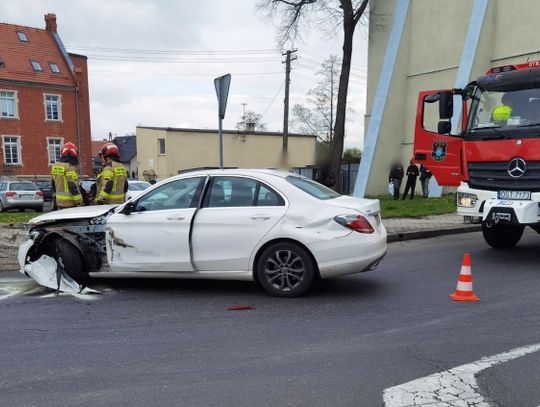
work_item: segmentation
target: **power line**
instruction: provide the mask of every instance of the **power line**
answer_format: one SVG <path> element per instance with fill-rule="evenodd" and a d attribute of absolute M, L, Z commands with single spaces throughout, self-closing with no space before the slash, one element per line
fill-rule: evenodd
<path fill-rule="evenodd" d="M 125 76 L 150 77 L 215 77 L 221 75 L 221 73 L 210 73 L 206 74 L 196 73 L 175 73 L 167 74 L 156 72 L 144 72 L 122 71 L 98 71 L 100 70 L 93 71 L 92 69 L 91 73 L 92 75 L 105 76 L 116 76 L 120 75 Z M 254 72 L 248 73 L 231 73 L 231 75 L 240 76 L 272 75 L 282 75 L 282 71 L 276 71 L 274 72 Z"/>
<path fill-rule="evenodd" d="M 195 55 L 234 54 L 250 54 L 248 55 L 259 53 L 259 54 L 280 53 L 280 49 L 259 49 L 237 50 L 167 50 L 122 48 L 104 47 L 97 47 L 77 45 L 68 45 L 67 47 L 71 49 L 76 49 L 88 51 L 94 51 L 116 53 L 127 53 L 150 54 L 154 55 L 157 54 L 180 54 Z"/>
<path fill-rule="evenodd" d="M 261 115 L 261 120 L 264 116 L 268 111 L 278 96 L 282 89 L 285 84 L 285 81 L 283 81 L 283 82 L 272 99 L 269 104 Z"/>

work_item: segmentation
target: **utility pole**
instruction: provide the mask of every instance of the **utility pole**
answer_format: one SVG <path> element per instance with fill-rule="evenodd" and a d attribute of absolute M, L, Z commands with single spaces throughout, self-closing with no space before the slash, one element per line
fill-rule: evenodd
<path fill-rule="evenodd" d="M 291 62 L 297 59 L 296 56 L 292 57 L 290 56 L 298 50 L 294 49 L 286 51 L 284 54 L 281 54 L 287 58 L 281 63 L 285 63 L 285 74 L 286 72 L 285 82 L 284 112 L 283 132 L 282 165 L 286 165 L 288 153 L 288 130 L 289 108 L 289 94 L 290 80 Z"/>
<path fill-rule="evenodd" d="M 332 56 L 331 60 L 331 64 L 330 93 L 330 136 L 329 138 L 330 146 L 333 146 L 333 130 L 334 122 L 333 117 L 333 113 L 334 95 L 333 97 L 334 89 L 334 59 Z"/>

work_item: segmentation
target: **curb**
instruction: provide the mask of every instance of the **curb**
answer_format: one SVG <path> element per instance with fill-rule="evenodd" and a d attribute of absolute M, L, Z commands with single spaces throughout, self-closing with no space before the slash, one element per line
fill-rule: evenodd
<path fill-rule="evenodd" d="M 390 243 L 402 241 L 422 239 L 441 236 L 459 234 L 481 231 L 481 225 L 476 225 L 472 226 L 465 226 L 456 228 L 448 229 L 433 230 L 419 231 L 389 234 L 387 238 L 387 242 Z"/>

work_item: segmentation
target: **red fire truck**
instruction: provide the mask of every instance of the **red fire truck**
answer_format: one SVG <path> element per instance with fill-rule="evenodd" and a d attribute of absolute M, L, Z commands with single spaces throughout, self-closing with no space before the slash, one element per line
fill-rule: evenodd
<path fill-rule="evenodd" d="M 457 205 L 459 214 L 481 219 L 484 238 L 489 245 L 495 248 L 510 248 L 518 243 L 527 225 L 540 234 L 540 61 L 533 61 L 523 64 L 495 67 L 463 89 L 454 89 L 423 91 L 419 95 L 416 120 L 414 152 L 415 162 L 429 168 L 441 186 L 457 186 Z M 452 129 L 452 119 L 457 102 L 462 107 L 461 116 Z"/>

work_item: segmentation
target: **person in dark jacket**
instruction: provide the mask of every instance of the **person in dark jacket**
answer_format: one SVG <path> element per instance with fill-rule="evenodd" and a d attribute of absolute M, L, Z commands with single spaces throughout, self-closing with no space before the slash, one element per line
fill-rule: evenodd
<path fill-rule="evenodd" d="M 404 174 L 403 166 L 396 160 L 392 165 L 390 170 L 389 179 L 389 183 L 392 183 L 394 187 L 394 200 L 399 200 L 400 188 Z"/>
<path fill-rule="evenodd" d="M 416 184 L 417 178 L 419 174 L 419 172 L 418 168 L 413 162 L 413 160 L 410 160 L 410 164 L 406 171 L 407 179 L 405 190 L 403 195 L 402 200 L 405 200 L 410 190 L 411 194 L 410 200 L 414 199 L 414 195 Z"/>
<path fill-rule="evenodd" d="M 432 176 L 432 172 L 426 167 L 424 165 L 420 165 L 420 179 L 422 190 L 423 196 L 424 198 L 428 198 L 429 192 L 429 182 Z"/>

